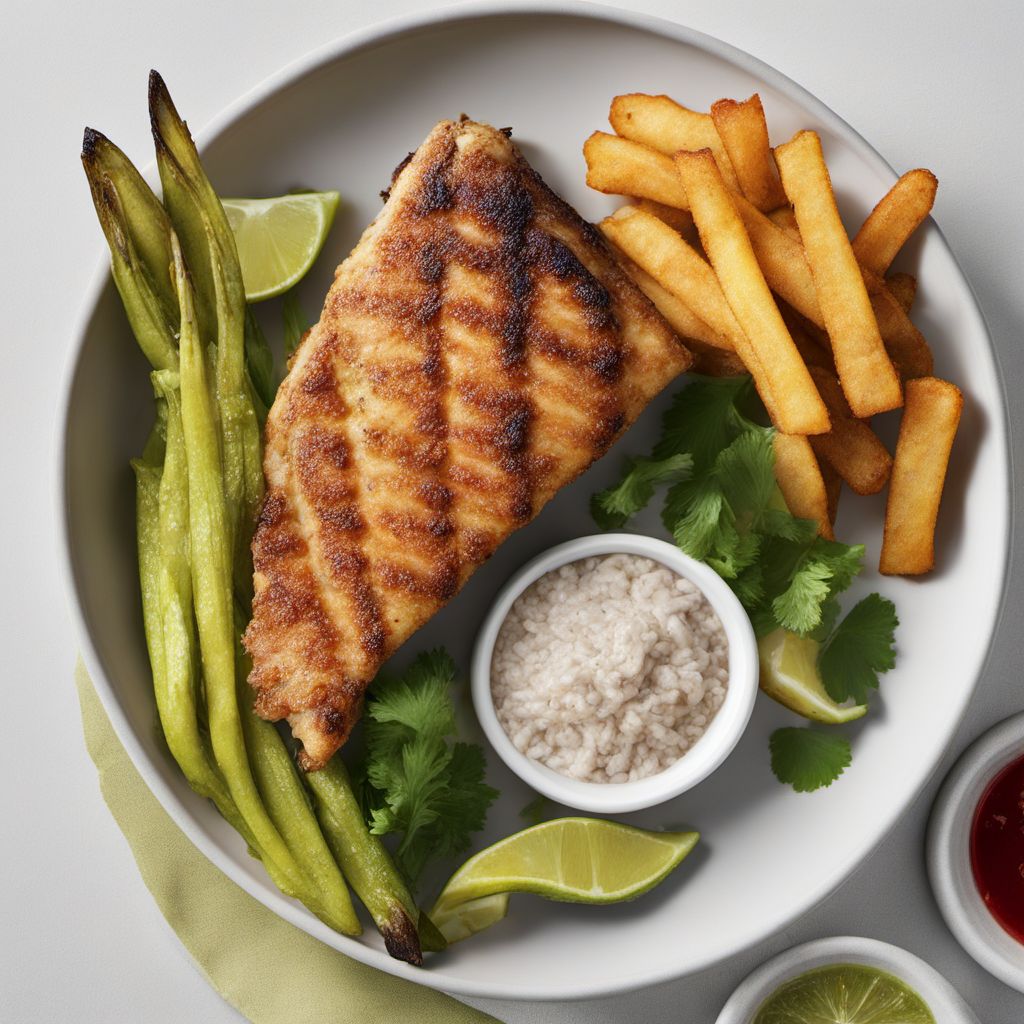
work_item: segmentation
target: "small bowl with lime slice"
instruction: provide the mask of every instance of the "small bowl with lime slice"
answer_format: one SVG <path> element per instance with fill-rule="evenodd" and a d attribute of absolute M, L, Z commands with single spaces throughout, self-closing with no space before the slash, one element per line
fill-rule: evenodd
<path fill-rule="evenodd" d="M 818 940 L 793 947 L 759 967 L 743 981 L 720 1012 L 716 1024 L 828 1024 L 841 1020 L 850 1024 L 978 1024 L 977 1018 L 956 990 L 934 968 L 906 950 L 874 939 L 846 936 Z"/>

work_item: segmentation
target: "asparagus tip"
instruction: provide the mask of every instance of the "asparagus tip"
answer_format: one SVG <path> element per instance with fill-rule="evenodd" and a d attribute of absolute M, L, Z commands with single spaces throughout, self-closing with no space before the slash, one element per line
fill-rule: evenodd
<path fill-rule="evenodd" d="M 162 101 L 165 96 L 169 99 L 169 93 L 165 81 L 156 69 L 151 69 L 149 73 L 148 82 L 148 96 L 151 110 L 155 107 L 157 102 Z"/>
<path fill-rule="evenodd" d="M 149 73 L 148 94 L 148 103 L 151 127 L 153 136 L 158 148 L 165 148 L 161 126 L 167 117 L 173 122 L 182 120 L 178 115 L 167 86 L 163 78 L 157 70 L 153 69 Z"/>
<path fill-rule="evenodd" d="M 396 905 L 387 926 L 379 926 L 388 953 L 392 957 L 416 966 L 422 966 L 423 960 L 419 937 L 416 926 L 402 906 Z"/>
<path fill-rule="evenodd" d="M 82 160 L 87 163 L 92 161 L 95 157 L 98 147 L 108 140 L 98 131 L 90 127 L 86 127 L 83 132 L 83 136 L 81 156 Z"/>

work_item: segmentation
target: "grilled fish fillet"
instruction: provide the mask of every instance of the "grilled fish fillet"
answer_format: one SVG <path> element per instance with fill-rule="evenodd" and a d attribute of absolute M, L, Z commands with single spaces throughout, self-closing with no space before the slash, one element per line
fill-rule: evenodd
<path fill-rule="evenodd" d="M 692 356 L 620 267 L 595 229 L 550 191 L 503 131 L 465 120 L 440 122 L 394 179 L 386 205 L 337 272 L 319 322 L 302 341 L 268 418 L 264 466 L 268 492 L 253 542 L 255 599 L 245 643 L 252 657 L 257 713 L 272 721 L 287 717 L 307 771 L 321 768 L 346 739 L 361 710 L 364 691 L 384 661 L 444 605 L 507 536 L 530 520 L 556 492 L 598 459 L 657 393 L 692 363 Z"/>

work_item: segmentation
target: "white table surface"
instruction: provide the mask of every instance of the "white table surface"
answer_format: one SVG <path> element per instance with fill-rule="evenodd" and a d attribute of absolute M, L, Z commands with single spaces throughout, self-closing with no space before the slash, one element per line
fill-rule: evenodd
<path fill-rule="evenodd" d="M 301 0 L 291 3 L 185 0 L 157 5 L 148 0 L 5 0 L 0 38 L 0 101 L 5 142 L 0 159 L 0 262 L 5 322 L 0 398 L 3 498 L 0 509 L 5 734 L 0 749 L 0 1020 L 21 1022 L 240 1021 L 203 980 L 148 897 L 125 842 L 104 805 L 82 739 L 72 678 L 75 650 L 54 554 L 52 443 L 57 379 L 86 286 L 101 252 L 100 237 L 78 159 L 81 129 L 87 122 L 110 132 L 130 153 L 148 150 L 144 97 L 145 73 L 155 65 L 175 84 L 175 99 L 195 127 L 268 74 L 325 41 L 379 19 L 422 7 L 404 0 Z M 681 21 L 746 49 L 799 81 L 855 126 L 897 167 L 931 166 L 942 182 L 935 214 L 978 294 L 1006 373 L 1015 444 L 1021 443 L 1024 377 L 1024 147 L 1021 129 L 1020 39 L 1024 33 L 1024 6 L 1017 0 L 858 0 L 687 0 L 636 0 L 625 5 Z M 1024 1017 L 1024 998 L 984 973 L 957 945 L 938 914 L 924 875 L 923 832 L 938 774 L 901 824 L 838 892 L 784 933 L 709 972 L 641 993 L 584 1004 L 476 1003 L 507 1022 L 710 1022 L 741 977 L 770 955 L 798 941 L 845 932 L 876 937 L 907 947 L 933 964 L 957 986 L 985 1024 L 1018 1024 Z M 976 699 L 939 774 L 982 729 L 1024 706 L 1021 673 L 1024 568 L 1018 550 L 994 652 Z"/>

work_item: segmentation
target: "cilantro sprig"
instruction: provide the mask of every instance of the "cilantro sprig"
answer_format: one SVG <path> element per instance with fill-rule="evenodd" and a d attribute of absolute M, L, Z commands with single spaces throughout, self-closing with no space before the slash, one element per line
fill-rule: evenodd
<path fill-rule="evenodd" d="M 628 459 L 620 481 L 592 499 L 594 520 L 603 528 L 622 526 L 652 499 L 657 488 L 668 483 L 661 521 L 683 551 L 711 566 L 727 581 L 747 611 L 759 638 L 781 628 L 812 638 L 821 644 L 818 666 L 826 691 L 835 701 L 865 703 L 870 690 L 878 688 L 878 675 L 891 668 L 895 662 L 894 635 L 898 622 L 893 604 L 875 593 L 861 600 L 838 625 L 841 595 L 861 572 L 865 548 L 820 537 L 815 522 L 794 517 L 787 509 L 774 476 L 774 430 L 767 426 L 749 376 L 729 378 L 698 378 L 678 393 L 663 419 L 661 438 L 650 456 Z M 850 763 L 850 743 L 839 734 L 785 727 L 771 735 L 771 766 L 777 777 L 802 793 L 831 784 Z"/>
<path fill-rule="evenodd" d="M 365 758 L 361 768 L 366 781 L 365 800 L 371 831 L 377 835 L 398 834 L 395 861 L 411 885 L 415 885 L 430 860 L 459 854 L 469 847 L 471 834 L 483 827 L 488 809 L 498 793 L 484 782 L 485 758 L 480 746 L 456 741 L 457 728 L 451 692 L 456 672 L 454 662 L 446 652 L 439 650 L 421 654 L 401 677 L 380 676 L 369 692 L 366 711 Z"/>
<path fill-rule="evenodd" d="M 775 730 L 769 740 L 772 771 L 781 782 L 788 783 L 798 792 L 809 792 L 832 784 L 851 763 L 851 747 L 848 738 L 833 732 L 824 732 L 810 728 L 788 727 Z"/>
<path fill-rule="evenodd" d="M 825 641 L 819 654 L 818 666 L 826 691 L 832 699 L 840 703 L 851 698 L 858 704 L 866 702 L 870 690 L 879 688 L 878 675 L 891 669 L 895 663 L 895 631 L 899 622 L 893 603 L 877 594 L 870 594 L 855 605 Z"/>
<path fill-rule="evenodd" d="M 750 377 L 698 378 L 678 393 L 662 421 L 662 436 L 649 458 L 629 459 L 619 483 L 593 497 L 592 514 L 601 528 L 620 527 L 650 501 L 657 487 L 677 476 L 665 495 L 662 522 L 684 552 L 710 565 L 729 583 L 750 615 L 759 636 L 781 627 L 806 635 L 833 623 L 838 607 L 834 600 L 860 571 L 864 550 L 862 545 L 846 545 L 817 536 L 816 523 L 790 515 L 774 477 L 773 428 L 764 425 Z"/>

